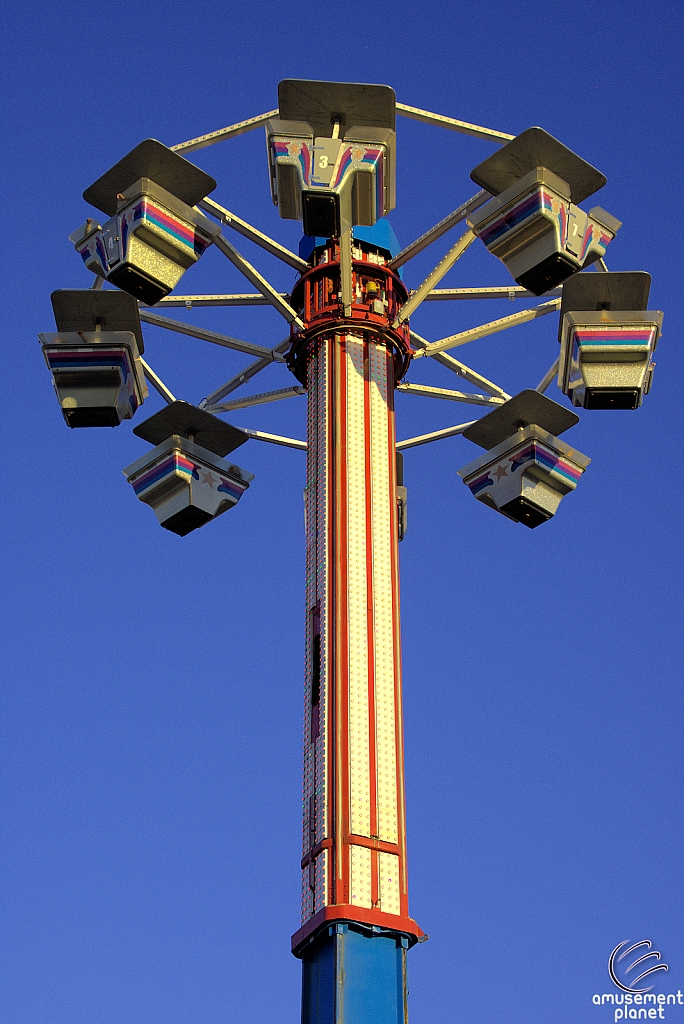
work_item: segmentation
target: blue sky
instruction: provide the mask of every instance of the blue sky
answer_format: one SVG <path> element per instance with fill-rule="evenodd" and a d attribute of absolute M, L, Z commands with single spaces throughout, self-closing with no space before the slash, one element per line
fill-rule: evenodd
<path fill-rule="evenodd" d="M 610 269 L 652 273 L 651 307 L 666 311 L 653 390 L 637 413 L 585 413 L 567 439 L 593 461 L 552 522 L 528 532 L 474 501 L 456 473 L 480 451 L 458 437 L 405 453 L 411 524 L 401 552 L 411 913 L 431 938 L 409 954 L 411 1024 L 605 1024 L 613 1010 L 591 1005 L 592 994 L 610 991 L 605 960 L 618 941 L 651 938 L 670 966 L 655 991 L 684 989 L 682 908 L 681 493 L 681 244 L 676 209 L 681 161 L 681 10 L 677 4 L 482 4 L 468 8 L 350 2 L 345 5 L 143 3 L 16 3 L 5 15 L 3 354 L 5 466 L 4 919 L 2 1024 L 265 1024 L 299 1020 L 299 964 L 289 953 L 289 935 L 298 928 L 303 612 L 303 454 L 253 441 L 238 452 L 255 481 L 238 508 L 183 540 L 161 529 L 120 473 L 147 448 L 129 429 L 68 431 L 61 418 L 36 335 L 52 328 L 51 290 L 91 284 L 67 237 L 89 213 L 82 190 L 145 136 L 170 145 L 276 107 L 278 81 L 286 76 L 392 84 L 400 101 L 514 134 L 540 124 L 605 172 L 609 182 L 594 200 L 624 222 L 606 257 Z M 475 192 L 468 172 L 494 150 L 490 143 L 398 120 L 398 203 L 391 222 L 405 245 Z M 294 249 L 300 233 L 271 206 L 262 130 L 196 153 L 193 159 L 217 179 L 216 200 Z M 461 349 L 460 357 L 512 393 L 536 385 L 557 354 L 556 314 Z M 145 355 L 175 394 L 195 403 L 250 359 L 148 326 Z M 431 303 L 416 313 L 411 326 L 431 341 L 523 307 L 503 302 Z M 270 346 L 285 337 L 284 322 L 271 309 L 201 309 L 177 317 Z M 401 395 L 397 403 L 400 439 L 462 421 L 470 407 Z M 304 437 L 303 398 L 232 415 L 237 425 Z M 444 280 L 444 286 L 507 285 L 506 270 L 478 242 Z M 181 292 L 248 290 L 220 253 L 212 248 L 183 280 Z M 293 287 L 291 270 L 235 235 L 236 246 L 281 290 Z M 405 281 L 414 288 L 457 237 L 452 233 L 406 267 Z M 454 387 L 449 371 L 420 360 L 407 379 Z M 255 381 L 253 391 L 288 386 L 288 371 L 274 367 Z M 149 415 L 163 404 L 153 393 L 142 412 Z M 665 1019 L 684 1021 L 684 1008 L 669 1008 Z"/>

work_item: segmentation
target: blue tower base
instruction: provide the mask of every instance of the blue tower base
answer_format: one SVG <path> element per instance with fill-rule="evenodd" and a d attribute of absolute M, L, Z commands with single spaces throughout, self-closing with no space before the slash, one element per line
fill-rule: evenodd
<path fill-rule="evenodd" d="M 410 941 L 406 935 L 381 928 L 366 926 L 352 922 L 337 922 L 322 929 L 299 954 L 302 960 L 302 1024 L 408 1024 L 406 956 Z"/>

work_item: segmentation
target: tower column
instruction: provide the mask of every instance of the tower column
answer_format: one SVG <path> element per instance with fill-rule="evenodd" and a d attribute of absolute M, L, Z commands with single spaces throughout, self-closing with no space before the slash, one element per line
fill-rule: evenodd
<path fill-rule="evenodd" d="M 369 321 L 365 290 L 372 274 L 379 279 L 386 297 L 391 273 L 377 264 L 356 269 L 354 280 L 357 302 L 367 317 L 341 323 L 338 310 L 327 325 L 324 320 L 304 339 L 308 402 L 306 511 L 306 655 L 301 929 L 293 936 L 293 951 L 303 959 L 303 1024 L 402 1024 L 406 1019 L 406 951 L 423 933 L 409 916 L 406 857 L 399 603 L 398 530 L 394 398 L 397 347 L 375 323 Z M 317 289 L 322 280 L 312 280 L 302 289 L 305 297 Z"/>

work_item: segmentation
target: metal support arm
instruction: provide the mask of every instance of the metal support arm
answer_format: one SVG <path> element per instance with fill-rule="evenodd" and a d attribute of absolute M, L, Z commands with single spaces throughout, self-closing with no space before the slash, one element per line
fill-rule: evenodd
<path fill-rule="evenodd" d="M 397 442 L 396 447 L 397 451 L 401 451 L 413 447 L 452 436 L 454 436 L 462 433 L 476 421 L 474 420 L 451 427 L 435 431 Z"/>
<path fill-rule="evenodd" d="M 221 233 L 215 238 L 215 245 L 230 261 L 257 289 L 289 323 L 295 322 L 300 329 L 304 329 L 304 324 L 289 304 L 259 273 L 251 264 L 234 249 Z"/>
<path fill-rule="evenodd" d="M 464 364 L 445 353 L 439 353 L 432 357 L 435 361 L 445 366 L 473 385 L 478 386 L 496 398 L 506 402 L 511 396 L 501 388 Z"/>
<path fill-rule="evenodd" d="M 169 405 L 176 401 L 175 397 L 164 384 L 161 380 L 144 359 L 140 356 L 140 360 L 144 373 L 145 377 L 152 386 Z"/>
<path fill-rule="evenodd" d="M 412 293 L 392 325 L 395 329 L 403 322 L 408 319 L 433 288 L 448 272 L 477 237 L 469 228 L 455 244 L 423 282 L 416 291 Z"/>
<path fill-rule="evenodd" d="M 310 269 L 308 263 L 286 248 L 228 210 L 209 198 L 205 198 L 198 205 L 205 212 L 213 216 L 222 223 L 230 227 L 248 239 L 300 272 Z"/>
<path fill-rule="evenodd" d="M 273 351 L 267 347 L 237 339 L 193 325 L 163 317 L 142 307 L 139 312 L 141 320 L 151 325 L 160 327 L 228 348 L 264 358 L 270 362 L 274 360 L 285 361 L 282 356 L 275 355 Z"/>
<path fill-rule="evenodd" d="M 515 138 L 515 136 L 465 122 L 400 103 L 396 103 L 396 112 L 405 117 L 452 130 L 464 134 L 494 142 L 501 146 Z"/>
<path fill-rule="evenodd" d="M 497 286 L 493 287 L 438 289 L 433 289 L 426 297 L 424 301 L 489 299 L 506 298 L 512 301 L 518 298 L 537 298 L 533 293 L 519 286 Z M 549 290 L 546 294 L 550 296 L 561 295 L 563 290 L 559 287 Z"/>
<path fill-rule="evenodd" d="M 557 374 L 560 360 L 559 356 L 554 362 L 537 386 L 535 390 L 543 394 L 548 388 Z"/>
<path fill-rule="evenodd" d="M 184 295 L 172 294 L 160 300 L 151 308 L 174 307 L 181 307 L 190 308 L 197 306 L 264 306 L 271 305 L 270 299 L 259 293 L 243 293 L 239 294 L 222 294 Z M 288 293 L 279 293 L 285 301 L 289 298 Z"/>
<path fill-rule="evenodd" d="M 259 372 L 267 367 L 283 353 L 287 351 L 291 343 L 289 337 L 280 342 L 273 350 L 271 358 L 260 358 L 256 360 L 200 402 L 198 407 L 203 408 L 216 402 L 247 382 Z"/>
<path fill-rule="evenodd" d="M 399 383 L 396 387 L 396 391 L 405 393 L 478 405 L 501 405 L 505 399 L 499 397 L 495 398 L 477 394 L 472 394 L 425 385 L 405 383 Z"/>
<path fill-rule="evenodd" d="M 237 409 L 250 407 L 300 395 L 306 395 L 306 389 L 298 386 L 288 387 L 232 400 L 227 402 L 214 405 L 207 404 L 202 407 L 210 413 L 231 411 Z"/>
<path fill-rule="evenodd" d="M 264 124 L 270 119 L 278 116 L 278 110 L 276 109 L 221 129 L 169 147 L 172 151 L 188 153 L 226 139 L 246 133 Z"/>
<path fill-rule="evenodd" d="M 462 221 L 473 211 L 482 205 L 491 197 L 489 193 L 483 190 L 478 193 L 414 241 L 389 262 L 390 268 L 397 269 L 417 255 L 454 226 Z"/>
<path fill-rule="evenodd" d="M 244 427 L 240 427 L 250 438 L 278 445 L 305 451 L 307 450 L 307 442 L 302 440 L 282 436 L 260 431 L 254 430 Z"/>
<path fill-rule="evenodd" d="M 426 345 L 424 351 L 428 355 L 433 355 L 440 352 L 507 329 L 518 324 L 524 323 L 560 309 L 561 299 L 558 298 L 531 308 L 488 323 Z"/>

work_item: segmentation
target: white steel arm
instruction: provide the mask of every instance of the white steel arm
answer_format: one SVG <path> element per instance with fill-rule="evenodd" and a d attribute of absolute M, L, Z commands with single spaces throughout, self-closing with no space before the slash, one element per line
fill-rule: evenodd
<path fill-rule="evenodd" d="M 175 397 L 164 384 L 144 359 L 140 356 L 140 360 L 146 379 L 169 405 L 176 401 Z"/>
<path fill-rule="evenodd" d="M 461 402 L 478 405 L 501 405 L 505 399 L 472 394 L 425 385 L 405 383 L 396 384 L 396 390 L 400 392 L 422 396 Z"/>
<path fill-rule="evenodd" d="M 418 288 L 410 295 L 408 300 L 402 308 L 393 325 L 395 329 L 411 315 L 437 283 L 441 280 L 477 237 L 469 228 L 443 258 Z"/>
<path fill-rule="evenodd" d="M 210 214 L 222 223 L 230 227 L 259 246 L 300 272 L 310 269 L 308 263 L 292 252 L 251 225 L 209 198 L 205 198 L 197 205 L 205 212 Z"/>
<path fill-rule="evenodd" d="M 426 355 L 433 355 L 444 350 L 459 346 L 480 338 L 505 330 L 515 325 L 527 322 L 560 309 L 561 299 L 558 298 L 534 307 L 465 331 L 426 345 L 424 351 Z"/>
<path fill-rule="evenodd" d="M 267 403 L 287 398 L 306 394 L 306 389 L 299 386 L 293 386 L 242 398 L 235 399 L 227 402 L 214 405 L 207 404 L 202 407 L 209 413 L 221 412 L 225 412 Z"/>
<path fill-rule="evenodd" d="M 463 300 L 507 298 L 512 301 L 518 298 L 537 298 L 532 292 L 518 286 L 509 287 L 505 286 L 497 286 L 495 287 L 438 289 L 434 289 L 426 296 L 424 301 L 449 300 Z M 562 295 L 561 287 L 548 290 L 547 295 Z"/>
<path fill-rule="evenodd" d="M 396 449 L 400 451 L 423 444 L 460 434 L 477 421 L 474 420 L 451 427 L 431 432 L 401 441 L 396 444 Z"/>
<path fill-rule="evenodd" d="M 213 242 L 217 247 L 230 261 L 258 290 L 288 322 L 297 324 L 303 330 L 304 325 L 296 313 L 289 304 L 259 273 L 251 264 L 234 249 L 220 232 Z"/>
<path fill-rule="evenodd" d="M 156 302 L 153 308 L 159 308 L 163 306 L 192 308 L 194 306 L 262 306 L 271 305 L 271 300 L 259 293 L 245 293 L 241 294 L 170 295 Z M 288 293 L 278 293 L 286 301 L 289 297 Z"/>
<path fill-rule="evenodd" d="M 489 193 L 483 190 L 471 198 L 408 246 L 389 262 L 390 268 L 396 269 L 403 265 L 448 231 L 454 226 L 465 219 L 468 214 L 476 209 L 491 197 Z"/>
<path fill-rule="evenodd" d="M 307 450 L 307 442 L 302 440 L 290 438 L 265 432 L 254 430 L 244 427 L 240 427 L 250 438 L 263 441 L 274 444 L 305 451 Z"/>
<path fill-rule="evenodd" d="M 278 115 L 278 110 L 276 109 L 224 128 L 169 147 L 174 151 L 187 153 L 208 146 L 225 139 L 246 133 L 266 123 L 269 119 Z"/>
<path fill-rule="evenodd" d="M 560 360 L 559 356 L 554 362 L 537 386 L 535 390 L 543 394 L 548 388 L 557 374 Z"/>
<path fill-rule="evenodd" d="M 287 351 L 290 345 L 290 338 L 288 337 L 278 344 L 272 351 L 271 357 L 259 358 L 224 384 L 213 392 L 199 403 L 199 408 L 204 408 L 208 405 L 213 404 L 245 383 L 262 370 L 269 366 L 278 356 Z"/>
<path fill-rule="evenodd" d="M 139 310 L 140 319 L 147 323 L 206 341 L 249 354 L 267 358 L 269 362 L 275 360 L 284 362 L 284 357 L 274 354 L 272 350 L 264 346 L 240 340 L 199 327 L 170 319 L 159 315 L 143 308 Z"/>
<path fill-rule="evenodd" d="M 472 124 L 400 103 L 396 103 L 396 112 L 404 117 L 443 127 L 464 134 L 498 143 L 499 145 L 503 145 L 516 137 L 516 136 Z"/>

